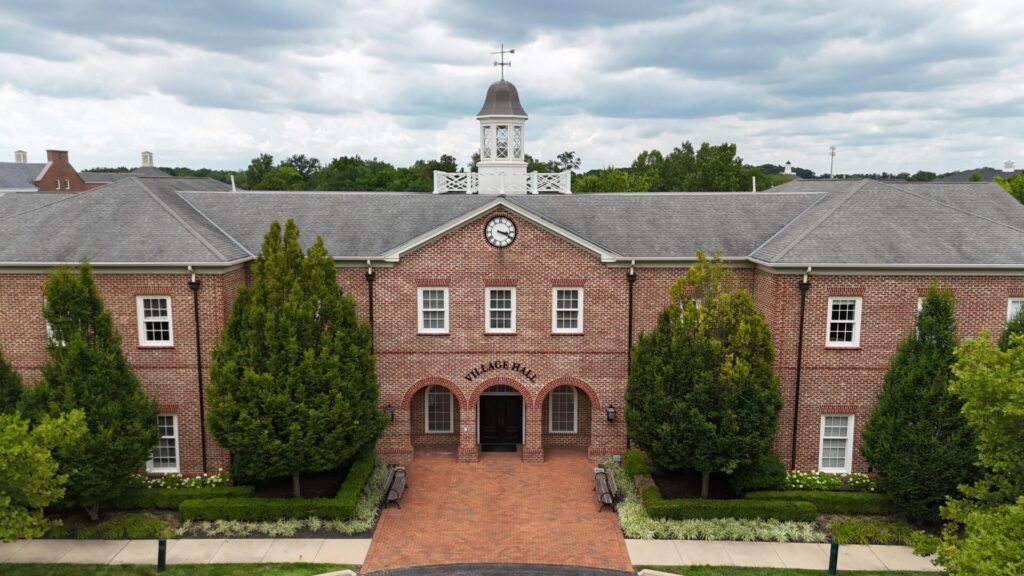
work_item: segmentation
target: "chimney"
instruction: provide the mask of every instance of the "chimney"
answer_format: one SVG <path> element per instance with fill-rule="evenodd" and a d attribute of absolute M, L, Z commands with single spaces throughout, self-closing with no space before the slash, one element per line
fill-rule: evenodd
<path fill-rule="evenodd" d="M 153 160 L 153 153 L 149 151 L 143 151 L 141 154 L 141 167 L 154 167 Z"/>
<path fill-rule="evenodd" d="M 51 163 L 58 164 L 68 164 L 68 152 L 61 150 L 47 150 L 47 161 Z"/>
<path fill-rule="evenodd" d="M 15 162 L 23 164 L 27 162 L 27 153 L 22 150 L 18 150 L 14 152 L 15 158 Z"/>
<path fill-rule="evenodd" d="M 1016 170 L 1015 166 L 1015 162 L 1011 160 L 1007 160 L 1004 164 L 1004 172 L 1015 172 Z"/>

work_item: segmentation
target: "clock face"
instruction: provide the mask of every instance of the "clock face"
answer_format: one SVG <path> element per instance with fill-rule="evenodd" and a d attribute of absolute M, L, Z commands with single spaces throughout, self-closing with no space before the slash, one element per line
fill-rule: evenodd
<path fill-rule="evenodd" d="M 503 248 L 511 244 L 516 236 L 516 229 L 514 223 L 509 219 L 505 217 L 494 217 L 487 224 L 484 231 L 485 237 L 490 244 L 498 248 Z"/>

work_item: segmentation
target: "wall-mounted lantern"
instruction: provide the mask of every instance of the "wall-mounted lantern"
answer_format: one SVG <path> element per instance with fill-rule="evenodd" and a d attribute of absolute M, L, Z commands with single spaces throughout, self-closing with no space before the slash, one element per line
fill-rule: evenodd
<path fill-rule="evenodd" d="M 612 405 L 610 403 L 606 409 L 606 416 L 608 422 L 614 422 L 616 418 L 616 408 Z"/>

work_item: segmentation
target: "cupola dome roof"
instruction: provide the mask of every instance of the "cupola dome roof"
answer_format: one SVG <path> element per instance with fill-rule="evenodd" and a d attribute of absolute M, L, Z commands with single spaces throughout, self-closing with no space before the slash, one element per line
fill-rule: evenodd
<path fill-rule="evenodd" d="M 516 116 L 527 117 L 527 114 L 521 105 L 516 87 L 510 82 L 501 79 L 491 84 L 487 91 L 485 101 L 477 116 Z"/>

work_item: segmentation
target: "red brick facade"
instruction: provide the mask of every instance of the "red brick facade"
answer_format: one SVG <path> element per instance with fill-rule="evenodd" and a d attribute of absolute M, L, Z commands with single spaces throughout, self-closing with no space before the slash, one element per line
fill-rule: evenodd
<path fill-rule="evenodd" d="M 47 160 L 48 164 L 35 184 L 39 192 L 82 192 L 96 187 L 98 185 L 88 185 L 69 162 L 67 151 L 55 150 L 47 150 Z"/>
<path fill-rule="evenodd" d="M 407 462 L 416 451 L 452 451 L 463 461 L 477 460 L 477 403 L 484 390 L 501 383 L 520 392 L 525 412 L 523 460 L 542 461 L 546 447 L 570 445 L 585 448 L 593 459 L 623 452 L 628 444 L 622 411 L 627 373 L 628 268 L 601 263 L 600 257 L 508 210 L 497 209 L 403 255 L 398 263 L 382 263 L 374 266 L 374 342 L 382 405 L 396 410 L 377 447 L 384 458 Z M 855 414 L 853 470 L 868 470 L 859 453 L 859 434 L 878 397 L 885 368 L 899 341 L 912 330 L 917 300 L 932 281 L 950 287 L 955 295 L 961 338 L 974 337 L 984 330 L 1000 332 L 1006 320 L 1008 298 L 1024 295 L 1024 278 L 1017 276 L 910 275 L 903 272 L 868 275 L 815 272 L 807 298 L 796 468 L 817 469 L 820 420 L 823 414 Z M 179 415 L 182 474 L 201 473 L 200 434 L 192 298 L 186 273 L 121 272 L 99 269 L 97 283 L 121 333 L 128 358 L 145 387 L 167 412 Z M 744 264 L 736 265 L 741 287 L 749 289 L 772 328 L 784 405 L 774 447 L 784 463 L 790 462 L 800 294 L 797 274 L 781 274 Z M 0 274 L 0 349 L 29 382 L 36 380 L 46 359 L 46 329 L 41 313 L 45 270 L 16 273 L 11 269 Z M 227 316 L 237 287 L 248 281 L 246 267 L 201 275 L 199 298 L 204 369 Z M 660 311 L 669 302 L 668 287 L 686 268 L 649 265 L 635 268 L 633 337 L 652 328 Z M 141 294 L 171 297 L 175 346 L 168 348 L 139 347 L 135 298 Z M 827 301 L 830 296 L 856 296 L 864 299 L 859 347 L 836 349 L 826 346 Z M 488 286 L 516 288 L 516 333 L 502 335 L 485 333 L 485 290 Z M 418 334 L 417 288 L 444 287 L 449 290 L 449 328 L 446 334 Z M 581 334 L 552 333 L 552 288 L 577 287 L 583 291 L 583 329 Z M 548 433 L 547 395 L 561 384 L 578 388 L 578 426 L 576 434 Z M 455 405 L 453 434 L 426 434 L 424 426 L 424 390 L 431 385 L 451 389 Z M 370 317 L 366 266 L 338 266 L 338 284 L 355 299 L 360 317 Z M 519 232 L 511 246 L 500 250 L 489 246 L 481 233 L 487 220 L 498 213 L 515 221 Z M 229 464 L 229 454 L 208 439 L 208 471 Z M 610 405 L 619 413 L 613 422 L 605 416 Z M 474 373 L 482 364 L 489 370 Z"/>

